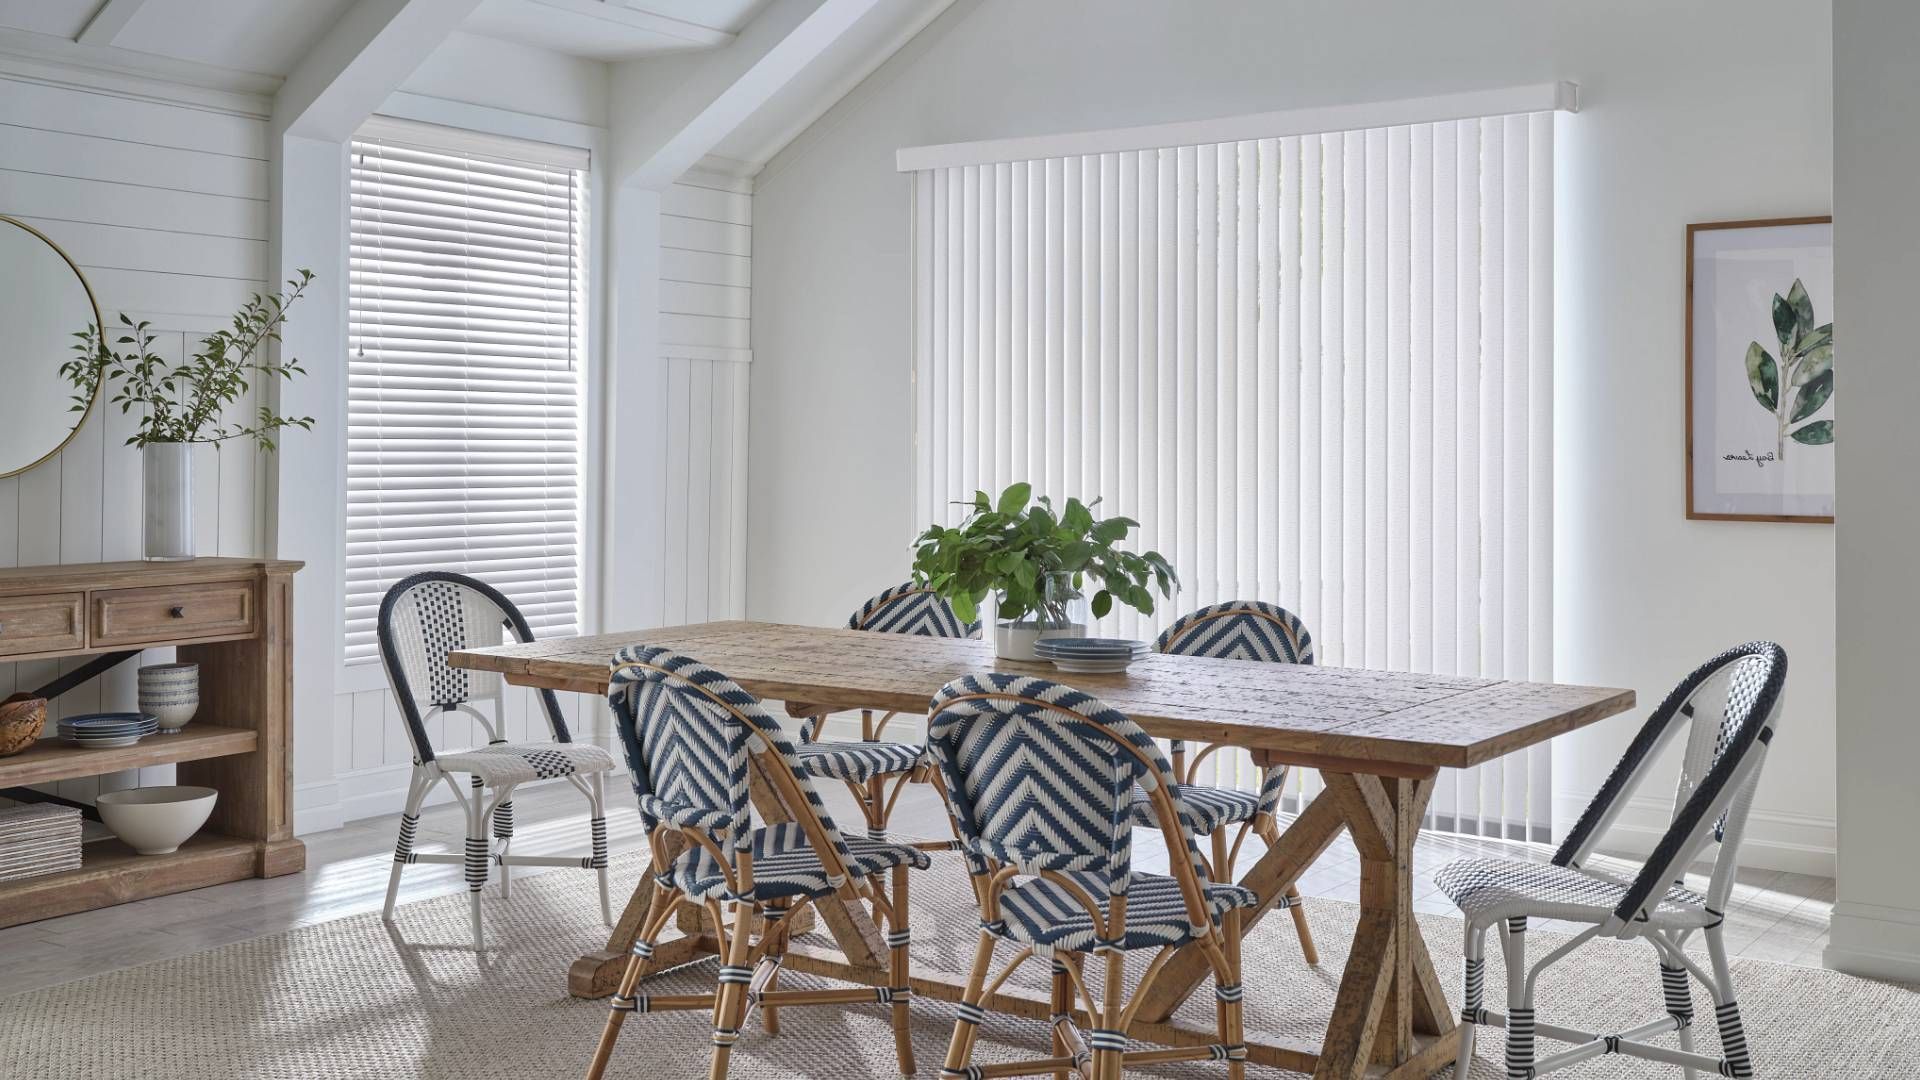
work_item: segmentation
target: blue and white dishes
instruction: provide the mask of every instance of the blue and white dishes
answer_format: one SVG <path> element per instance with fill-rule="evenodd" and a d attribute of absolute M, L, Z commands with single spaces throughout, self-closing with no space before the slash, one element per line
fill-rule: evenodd
<path fill-rule="evenodd" d="M 140 711 L 157 719 L 161 734 L 174 733 L 192 719 L 201 703 L 198 663 L 183 662 L 142 666 L 138 672 L 138 700 Z"/>
<path fill-rule="evenodd" d="M 1063 671 L 1077 673 L 1115 673 L 1124 671 L 1132 662 L 1152 652 L 1145 642 L 1126 639 L 1096 638 L 1051 638 L 1035 642 L 1035 654 Z"/>
<path fill-rule="evenodd" d="M 130 746 L 159 730 L 158 722 L 154 717 L 139 712 L 97 713 L 65 718 L 58 723 L 59 737 L 68 744 L 90 748 L 106 748 Z"/>

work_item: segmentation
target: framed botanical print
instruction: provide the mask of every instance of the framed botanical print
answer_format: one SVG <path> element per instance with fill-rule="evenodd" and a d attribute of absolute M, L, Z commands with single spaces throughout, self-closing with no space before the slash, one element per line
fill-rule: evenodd
<path fill-rule="evenodd" d="M 1692 224 L 1687 227 L 1686 389 L 1687 517 L 1693 519 L 1832 523 L 1834 519 L 1835 479 L 1833 253 L 1830 216 Z"/>

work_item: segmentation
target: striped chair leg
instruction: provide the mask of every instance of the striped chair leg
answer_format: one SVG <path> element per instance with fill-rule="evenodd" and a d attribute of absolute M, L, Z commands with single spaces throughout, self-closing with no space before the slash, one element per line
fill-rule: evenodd
<path fill-rule="evenodd" d="M 392 922 L 400 879 L 404 868 L 414 862 L 413 848 L 416 838 L 421 804 L 431 784 L 431 775 L 417 765 L 411 778 L 407 800 L 402 819 L 383 909 L 383 921 Z"/>
<path fill-rule="evenodd" d="M 1660 969 L 1663 994 L 1667 1010 L 1678 1026 L 1677 1039 L 1680 1049 L 1686 1052 L 1693 1052 L 1695 1048 L 1692 1029 L 1693 1009 L 1689 974 L 1684 966 L 1670 966 L 1662 961 Z M 1696 1070 L 1684 1068 L 1684 1080 L 1694 1080 Z"/>
<path fill-rule="evenodd" d="M 1068 1041 L 1064 1026 L 1071 1022 L 1073 1003 L 1073 989 L 1068 969 L 1065 962 L 1055 957 L 1052 961 L 1050 1012 L 1049 1022 L 1052 1034 L 1052 1052 L 1057 1058 L 1074 1054 L 1074 1048 Z M 1068 1080 L 1070 1073 L 1063 1068 L 1053 1073 L 1055 1080 Z"/>
<path fill-rule="evenodd" d="M 491 856 L 489 849 L 487 816 L 484 801 L 484 789 L 479 779 L 474 777 L 468 807 L 468 828 L 464 850 L 464 871 L 470 898 L 471 924 L 474 947 L 477 952 L 484 948 L 484 939 L 481 910 L 482 891 L 487 881 Z"/>
<path fill-rule="evenodd" d="M 509 851 L 514 829 L 514 817 L 513 804 L 510 798 L 503 798 L 494 811 L 492 817 L 492 834 L 496 847 L 501 880 L 501 897 L 506 900 L 510 895 L 510 868 L 505 859 Z"/>
<path fill-rule="evenodd" d="M 708 1080 L 725 1080 L 729 1069 L 731 1048 L 738 1039 L 745 1014 L 745 995 L 752 977 L 752 969 L 747 964 L 752 933 L 753 906 L 745 901 L 735 901 L 733 905 L 733 926 L 728 940 L 729 952 L 719 974 L 720 985 L 714 1008 L 713 1053 Z"/>
<path fill-rule="evenodd" d="M 1727 957 L 1721 925 L 1706 929 L 1704 934 L 1715 979 L 1714 994 L 1715 1010 L 1722 1051 L 1721 1073 L 1737 1080 L 1746 1080 L 1754 1075 Z"/>
<path fill-rule="evenodd" d="M 599 895 L 604 925 L 613 926 L 609 885 L 609 856 L 604 801 L 603 775 L 594 772 L 588 779 L 590 800 L 592 804 L 592 813 L 590 822 L 591 842 L 591 865 L 597 872 Z"/>
<path fill-rule="evenodd" d="M 911 1026 L 908 1006 L 911 994 L 909 979 L 909 949 L 911 938 L 909 923 L 909 882 L 911 867 L 901 863 L 893 868 L 891 898 L 893 917 L 889 922 L 887 942 L 889 947 L 891 1014 L 898 1064 L 902 1076 L 912 1076 L 916 1070 L 911 1038 Z"/>
<path fill-rule="evenodd" d="M 1219 1004 L 1220 1028 L 1219 1037 L 1228 1055 L 1228 1080 L 1244 1080 L 1246 1052 L 1244 1030 L 1241 950 L 1244 916 L 1239 908 L 1228 909 L 1223 922 L 1223 953 L 1229 969 L 1230 983 L 1223 986 L 1216 977 L 1216 998 Z"/>
<path fill-rule="evenodd" d="M 1484 988 L 1486 927 L 1470 925 L 1466 928 L 1463 1007 L 1460 1020 L 1462 1028 L 1454 1075 L 1457 1080 L 1466 1080 L 1470 1074 L 1476 1030 L 1484 1017 Z"/>
<path fill-rule="evenodd" d="M 636 994 L 647 964 L 651 958 L 660 929 L 656 929 L 652 936 L 643 936 L 636 940 L 617 990 L 611 999 L 608 1018 L 586 1073 L 587 1080 L 600 1080 L 605 1071 L 626 1015 L 631 1012 L 645 1011 L 645 998 Z M 655 889 L 655 904 L 675 903 L 678 895 Z M 666 921 L 662 918 L 656 926 L 663 929 Z"/>
<path fill-rule="evenodd" d="M 1531 1080 L 1535 1075 L 1535 1037 L 1533 1004 L 1527 990 L 1525 950 L 1526 917 L 1515 917 L 1507 920 L 1507 933 L 1503 942 L 1508 981 L 1508 1009 L 1505 1063 L 1509 1080 Z"/>
<path fill-rule="evenodd" d="M 979 1004 L 984 996 L 984 985 L 993 956 L 995 940 L 991 934 L 983 931 L 980 936 L 967 984 L 956 1010 L 956 1021 L 945 1062 L 940 1074 L 943 1080 L 977 1080 L 978 1070 L 969 1066 L 978 1028 L 985 1015 Z"/>

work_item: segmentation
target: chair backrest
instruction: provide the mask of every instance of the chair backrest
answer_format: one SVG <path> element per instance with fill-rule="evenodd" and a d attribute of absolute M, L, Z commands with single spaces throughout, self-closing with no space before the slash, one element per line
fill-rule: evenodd
<path fill-rule="evenodd" d="M 461 712 L 483 724 L 491 744 L 505 741 L 501 710 L 504 682 L 497 673 L 450 667 L 445 658 L 450 651 L 534 640 L 530 628 L 516 606 L 496 589 L 475 578 L 453 572 L 431 571 L 412 575 L 394 584 L 383 597 L 377 620 L 377 639 L 389 684 L 402 713 L 417 763 L 433 761 L 434 753 L 424 722 L 439 712 Z M 537 692 L 555 741 L 570 742 L 571 738 L 552 690 Z M 491 718 L 472 704 L 489 699 L 495 705 Z"/>
<path fill-rule="evenodd" d="M 1684 729 L 1687 737 L 1670 825 L 1614 914 L 1623 920 L 1639 920 L 1715 843 L 1706 900 L 1711 908 L 1724 912 L 1738 866 L 1738 850 L 1765 755 L 1781 718 L 1788 657 L 1778 644 L 1758 640 L 1726 651 L 1691 672 L 1656 708 L 1555 854 L 1554 863 L 1576 867 L 1591 854 L 1649 772 L 1660 751 Z"/>
<path fill-rule="evenodd" d="M 1313 641 L 1304 621 L 1287 609 L 1269 602 L 1240 600 L 1205 606 L 1177 619 L 1156 639 L 1156 649 L 1161 653 L 1266 662 L 1309 664 L 1315 663 Z M 1269 814 L 1277 813 L 1289 771 L 1284 766 L 1266 769 L 1263 775 L 1258 809 Z M 1169 746 L 1177 762 L 1184 762 L 1186 749 L 1182 740 L 1173 740 Z"/>
<path fill-rule="evenodd" d="M 612 660 L 608 693 L 643 821 L 649 832 L 662 823 L 704 830 L 736 852 L 750 849 L 752 834 L 748 756 L 760 757 L 763 767 L 779 770 L 804 797 L 805 807 L 790 806 L 832 878 L 843 880 L 852 854 L 808 777 L 801 771 L 791 737 L 758 699 L 715 670 L 685 655 L 657 646 L 629 646 L 618 651 Z"/>
<path fill-rule="evenodd" d="M 929 589 L 908 582 L 890 588 L 866 601 L 848 620 L 848 629 L 922 636 L 958 638 L 975 636 L 981 624 L 962 622 L 945 599 Z"/>
<path fill-rule="evenodd" d="M 1206 606 L 1179 618 L 1157 638 L 1156 647 L 1161 653 L 1272 662 L 1314 664 L 1313 641 L 1303 621 L 1285 608 L 1267 602 L 1240 600 Z"/>
<path fill-rule="evenodd" d="M 948 682 L 931 700 L 927 743 L 946 783 L 950 809 L 972 874 L 987 873 L 989 860 L 1024 872 L 1084 872 L 1106 881 L 1110 894 L 1126 894 L 1131 881 L 1132 789 L 1137 784 L 1154 795 L 1169 853 L 1185 850 L 1187 859 L 1170 858 L 1174 875 L 1196 891 L 1207 876 L 1167 763 L 1155 742 L 1130 719 L 1092 696 L 1041 678 L 996 673 Z"/>

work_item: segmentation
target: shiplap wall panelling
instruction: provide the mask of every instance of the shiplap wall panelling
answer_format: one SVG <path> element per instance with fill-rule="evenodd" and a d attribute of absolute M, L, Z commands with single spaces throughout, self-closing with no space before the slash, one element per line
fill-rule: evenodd
<path fill-rule="evenodd" d="M 22 219 L 56 240 L 83 269 L 110 324 L 120 312 L 154 323 L 157 353 L 174 360 L 202 334 L 218 327 L 249 295 L 264 288 L 268 203 L 265 123 L 255 117 L 46 83 L 0 71 L 0 211 Z M 0 480 L 0 566 L 130 559 L 140 557 L 140 455 L 125 444 L 136 419 L 99 406 L 62 454 L 24 474 Z M 207 447 L 196 452 L 196 541 L 202 554 L 258 555 L 265 472 L 255 452 L 237 445 L 222 451 Z M 84 712 L 136 707 L 135 667 L 171 659 L 171 650 L 153 650 L 55 701 L 49 720 Z M 62 782 L 54 790 L 67 798 L 90 799 L 101 790 L 172 780 L 170 767 Z M 0 691 L 35 689 L 81 660 L 0 665 Z M 252 398 L 237 403 L 233 416 L 252 413 Z"/>

